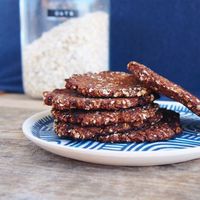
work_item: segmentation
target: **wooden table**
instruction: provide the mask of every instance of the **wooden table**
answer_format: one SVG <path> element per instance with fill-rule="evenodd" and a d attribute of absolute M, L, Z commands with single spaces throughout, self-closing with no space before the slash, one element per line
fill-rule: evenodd
<path fill-rule="evenodd" d="M 23 121 L 28 117 L 37 112 L 47 109 L 40 100 L 33 100 L 23 95 L 7 94 L 0 94 L 0 148 L 0 199 L 21 199 L 25 200 L 40 199 L 56 200 L 63 199 L 69 200 L 74 199 L 83 200 L 94 199 L 116 200 L 120 199 L 155 200 L 159 199 L 166 200 L 196 200 L 200 199 L 200 159 L 184 163 L 164 166 L 146 167 L 126 167 L 104 166 L 81 162 L 58 156 L 41 149 L 23 136 L 21 128 Z"/>

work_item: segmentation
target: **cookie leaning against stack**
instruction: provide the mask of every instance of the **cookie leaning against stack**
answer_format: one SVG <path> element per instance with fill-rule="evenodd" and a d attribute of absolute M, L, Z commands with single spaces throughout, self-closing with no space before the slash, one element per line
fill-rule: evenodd
<path fill-rule="evenodd" d="M 52 106 L 52 114 L 55 120 L 54 127 L 55 131 L 59 137 L 68 137 L 76 139 L 88 139 L 106 142 L 129 142 L 156 141 L 170 138 L 181 132 L 181 129 L 179 119 L 179 115 L 172 111 L 168 111 L 159 108 L 158 104 L 152 103 L 159 96 L 150 89 L 139 84 L 133 75 L 122 72 L 101 72 L 99 73 L 89 73 L 81 75 L 74 75 L 70 78 L 66 80 L 66 89 L 56 89 L 51 92 L 44 92 L 44 100 L 45 104 Z"/>

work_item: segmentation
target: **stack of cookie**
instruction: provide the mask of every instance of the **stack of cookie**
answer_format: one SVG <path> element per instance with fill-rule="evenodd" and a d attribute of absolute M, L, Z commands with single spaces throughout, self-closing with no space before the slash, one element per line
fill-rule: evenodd
<path fill-rule="evenodd" d="M 99 73 L 90 73 L 79 75 L 74 75 L 70 78 L 66 80 L 66 84 L 64 89 L 56 89 L 51 92 L 44 92 L 44 101 L 46 105 L 52 106 L 51 112 L 54 119 L 54 127 L 56 134 L 60 137 L 64 137 L 76 139 L 87 139 L 105 142 L 138 142 L 149 141 L 149 142 L 168 139 L 181 132 L 179 115 L 175 112 L 159 108 L 159 104 L 152 102 L 160 96 L 151 91 L 152 90 L 147 87 L 142 86 L 136 79 L 134 75 L 122 72 L 101 72 Z"/>

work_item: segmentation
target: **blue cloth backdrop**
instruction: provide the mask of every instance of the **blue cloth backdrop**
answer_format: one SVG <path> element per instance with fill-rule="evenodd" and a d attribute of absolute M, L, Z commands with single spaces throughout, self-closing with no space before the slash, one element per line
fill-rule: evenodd
<path fill-rule="evenodd" d="M 22 82 L 21 69 L 20 46 L 20 33 L 19 10 L 19 2 L 16 0 L 1 0 L 0 3 L 0 10 L 1 8 L 0 17 L 0 91 L 17 92 L 22 92 Z"/>
<path fill-rule="evenodd" d="M 111 49 L 110 56 L 110 65 L 112 70 L 125 70 L 128 61 L 135 60 L 150 66 L 153 69 L 181 85 L 195 94 L 200 96 L 200 34 L 200 0 L 141 0 L 112 0 L 111 7 L 111 22 L 110 45 Z M 14 92 L 22 92 L 21 64 L 20 53 L 20 37 L 19 14 L 19 6 L 17 0 L 0 0 L 0 7 L 1 8 L 0 17 L 0 90 Z"/>

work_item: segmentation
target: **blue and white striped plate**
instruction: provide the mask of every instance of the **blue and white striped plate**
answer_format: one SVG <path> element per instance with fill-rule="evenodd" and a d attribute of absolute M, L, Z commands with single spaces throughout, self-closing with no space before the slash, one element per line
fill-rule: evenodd
<path fill-rule="evenodd" d="M 183 133 L 176 138 L 165 141 L 150 143 L 116 143 L 116 144 L 96 142 L 88 140 L 89 141 L 82 141 L 67 139 L 61 139 L 57 137 L 53 130 L 53 119 L 48 110 L 34 115 L 26 120 L 23 125 L 23 131 L 26 137 L 41 147 L 53 153 L 63 156 L 83 161 L 102 164 L 114 165 L 137 166 L 158 165 L 182 162 L 194 159 L 200 158 L 200 117 L 199 117 L 192 113 L 180 103 L 168 101 L 157 101 L 161 106 L 175 111 L 180 113 L 181 117 L 181 122 L 184 129 Z"/>

